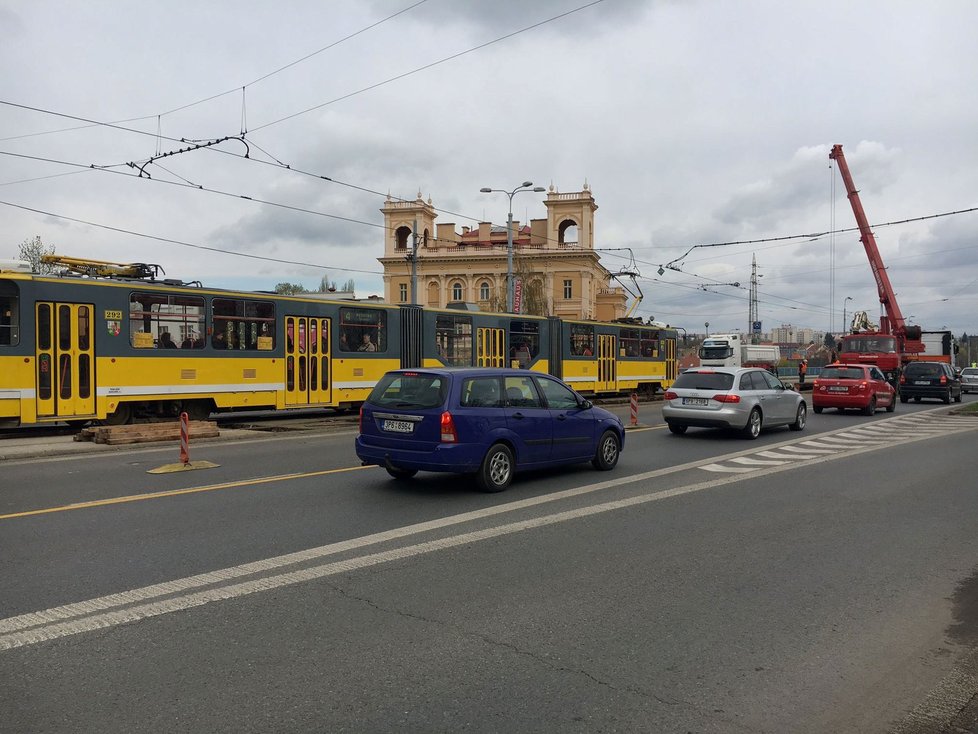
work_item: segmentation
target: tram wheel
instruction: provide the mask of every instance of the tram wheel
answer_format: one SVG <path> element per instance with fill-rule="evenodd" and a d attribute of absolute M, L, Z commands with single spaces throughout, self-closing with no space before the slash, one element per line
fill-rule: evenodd
<path fill-rule="evenodd" d="M 100 422 L 105 425 L 124 425 L 132 422 L 132 409 L 130 403 L 119 403 L 115 411 Z"/>
<path fill-rule="evenodd" d="M 208 419 L 212 411 L 212 407 L 210 401 L 206 400 L 191 400 L 183 403 L 182 408 L 183 412 L 186 412 L 190 421 L 204 421 Z"/>

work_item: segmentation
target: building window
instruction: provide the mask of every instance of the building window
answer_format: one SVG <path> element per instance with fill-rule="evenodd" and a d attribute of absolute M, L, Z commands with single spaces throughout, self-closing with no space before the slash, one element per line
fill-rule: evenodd
<path fill-rule="evenodd" d="M 480 286 L 480 301 L 488 301 L 490 298 L 490 286 L 488 281 L 483 281 Z"/>
<path fill-rule="evenodd" d="M 564 299 L 570 299 L 573 297 L 572 280 L 566 278 L 563 282 L 563 295 Z"/>
<path fill-rule="evenodd" d="M 406 282 L 399 284 L 399 294 L 400 302 L 404 303 L 407 302 L 407 298 L 408 290 Z"/>
<path fill-rule="evenodd" d="M 455 282 L 452 286 L 452 301 L 463 301 L 463 287 L 461 282 Z"/>

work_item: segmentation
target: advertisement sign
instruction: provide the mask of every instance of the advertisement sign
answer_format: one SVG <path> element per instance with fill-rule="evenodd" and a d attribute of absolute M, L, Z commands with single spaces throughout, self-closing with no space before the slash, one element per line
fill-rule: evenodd
<path fill-rule="evenodd" d="M 516 279 L 514 285 L 513 312 L 518 314 L 521 313 L 522 287 L 522 279 Z"/>

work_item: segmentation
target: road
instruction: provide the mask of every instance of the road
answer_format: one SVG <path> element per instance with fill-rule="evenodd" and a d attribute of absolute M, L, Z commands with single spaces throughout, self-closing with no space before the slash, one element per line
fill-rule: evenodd
<path fill-rule="evenodd" d="M 978 690 L 978 568 L 975 437 L 978 417 L 948 416 L 945 406 L 910 404 L 872 418 L 830 411 L 811 418 L 803 434 L 774 429 L 752 442 L 701 429 L 676 437 L 664 430 L 656 408 L 643 405 L 643 428 L 629 432 L 619 467 L 609 474 L 582 467 L 519 476 L 507 493 L 484 496 L 462 478 L 432 474 L 396 483 L 381 469 L 357 466 L 350 433 L 275 433 L 259 440 L 215 443 L 193 449 L 219 468 L 153 476 L 147 470 L 176 460 L 172 446 L 4 462 L 0 499 L 0 731 L 346 731 L 945 732 Z"/>

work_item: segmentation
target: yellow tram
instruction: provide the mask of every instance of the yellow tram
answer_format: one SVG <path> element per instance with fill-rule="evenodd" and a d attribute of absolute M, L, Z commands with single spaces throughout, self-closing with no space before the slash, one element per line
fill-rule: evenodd
<path fill-rule="evenodd" d="M 177 416 L 181 411 L 198 420 L 216 412 L 251 409 L 280 410 L 309 407 L 352 408 L 362 402 L 379 378 L 389 369 L 443 365 L 516 366 L 549 373 L 564 379 L 580 392 L 596 394 L 665 390 L 676 377 L 676 330 L 648 325 L 564 320 L 557 318 L 328 300 L 309 295 L 295 296 L 205 288 L 199 284 L 157 279 L 153 266 L 116 264 L 58 258 L 70 271 L 59 275 L 37 275 L 20 263 L 0 263 L 0 426 L 18 426 L 59 421 L 120 423 Z"/>

